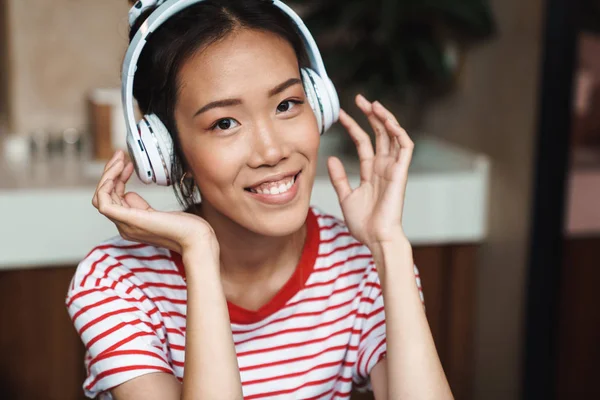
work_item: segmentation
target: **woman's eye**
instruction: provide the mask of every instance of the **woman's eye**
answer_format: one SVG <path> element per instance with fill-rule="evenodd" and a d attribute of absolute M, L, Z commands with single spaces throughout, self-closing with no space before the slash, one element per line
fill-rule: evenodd
<path fill-rule="evenodd" d="M 287 100 L 285 101 L 284 101 L 278 105 L 277 110 L 279 112 L 286 112 L 290 110 L 296 105 L 304 103 L 302 101 L 292 100 Z"/>
<path fill-rule="evenodd" d="M 211 128 L 211 130 L 217 130 L 215 129 L 223 130 L 227 130 L 239 125 L 234 119 L 230 118 L 225 118 L 216 122 Z"/>

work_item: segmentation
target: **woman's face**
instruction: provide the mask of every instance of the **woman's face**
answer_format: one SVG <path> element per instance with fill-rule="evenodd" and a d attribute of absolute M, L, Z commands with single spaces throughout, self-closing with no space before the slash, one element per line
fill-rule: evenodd
<path fill-rule="evenodd" d="M 299 229 L 305 220 L 315 175 L 320 136 L 315 117 L 306 98 L 300 78 L 298 61 L 292 46 L 286 41 L 275 34 L 246 29 L 242 29 L 196 53 L 183 65 L 179 75 L 180 90 L 175 110 L 175 118 L 183 151 L 202 196 L 203 205 L 254 232 L 270 236 L 287 235 Z M 268 184 L 257 187 L 260 182 L 274 180 Z"/>

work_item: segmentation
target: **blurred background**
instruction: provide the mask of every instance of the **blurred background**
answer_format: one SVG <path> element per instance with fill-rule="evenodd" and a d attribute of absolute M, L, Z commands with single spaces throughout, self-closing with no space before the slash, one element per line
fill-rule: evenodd
<path fill-rule="evenodd" d="M 600 312 L 596 306 L 600 280 L 600 2 L 596 0 L 315 0 L 291 2 L 315 35 L 334 83 L 340 92 L 342 106 L 357 117 L 358 113 L 351 100 L 358 91 L 391 107 L 417 143 L 407 191 L 405 230 L 414 247 L 415 260 L 421 271 L 428 317 L 444 368 L 457 399 L 600 399 Z M 0 328 L 0 399 L 82 399 L 84 349 L 65 311 L 64 296 L 77 264 L 96 243 L 118 232 L 89 205 L 105 161 L 116 148 L 124 148 L 125 132 L 120 101 L 120 68 L 127 45 L 127 0 L 0 0 Z M 323 154 L 339 153 L 349 164 L 355 158 L 353 145 L 336 126 L 323 137 Z M 159 209 L 178 206 L 170 189 L 131 185 Z M 338 212 L 324 173 L 315 182 L 314 203 L 333 213 Z"/>

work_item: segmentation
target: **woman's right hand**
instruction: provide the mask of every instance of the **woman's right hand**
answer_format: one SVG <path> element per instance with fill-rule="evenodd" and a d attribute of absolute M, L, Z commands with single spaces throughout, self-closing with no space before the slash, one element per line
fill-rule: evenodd
<path fill-rule="evenodd" d="M 120 234 L 124 239 L 164 247 L 181 254 L 193 248 L 207 250 L 218 259 L 219 246 L 214 231 L 207 221 L 194 214 L 182 212 L 165 212 L 154 210 L 141 196 L 134 192 L 125 192 L 126 183 L 130 178 L 134 169 L 132 162 L 125 163 L 124 153 L 119 150 L 106 165 L 103 173 L 93 198 L 92 203 L 101 213 L 115 223 Z"/>

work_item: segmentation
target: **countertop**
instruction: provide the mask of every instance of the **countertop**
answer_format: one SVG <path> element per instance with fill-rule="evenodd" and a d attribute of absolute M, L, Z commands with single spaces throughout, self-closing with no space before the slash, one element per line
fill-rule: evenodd
<path fill-rule="evenodd" d="M 91 199 L 104 164 L 84 157 L 78 159 L 56 158 L 28 162 L 20 165 L 0 160 L 0 269 L 27 268 L 77 264 L 97 243 L 117 234 L 116 228 L 91 205 Z M 424 137 L 416 140 L 415 151 L 409 173 L 403 222 L 406 233 L 413 246 L 483 242 L 486 238 L 489 170 L 489 160 L 485 155 L 472 153 L 436 139 Z M 359 183 L 359 166 L 355 155 L 336 154 L 336 139 L 323 139 L 311 200 L 312 205 L 343 219 L 334 190 L 329 180 L 325 160 L 327 156 L 333 154 L 341 157 L 353 188 Z M 134 176 L 127 189 L 138 191 L 155 209 L 174 210 L 179 208 L 171 188 L 143 184 Z"/>

